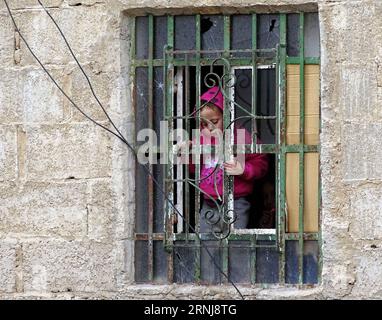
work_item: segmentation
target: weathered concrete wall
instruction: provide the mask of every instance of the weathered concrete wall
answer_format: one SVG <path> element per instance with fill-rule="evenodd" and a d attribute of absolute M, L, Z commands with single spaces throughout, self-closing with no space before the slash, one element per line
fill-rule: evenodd
<path fill-rule="evenodd" d="M 134 214 L 134 168 L 132 155 L 118 141 L 90 123 L 68 103 L 42 72 L 14 31 L 3 2 L 0 2 L 0 157 L 0 297 L 5 298 L 199 298 L 238 298 L 232 287 L 219 287 L 133 285 L 133 251 L 132 230 Z M 88 73 L 101 100 L 118 126 L 132 140 L 133 133 L 128 65 L 129 38 L 126 14 L 140 12 L 146 8 L 163 12 L 173 8 L 186 12 L 211 12 L 226 8 L 255 8 L 261 12 L 302 9 L 312 11 L 319 7 L 321 42 L 321 98 L 322 120 L 321 148 L 323 254 L 323 283 L 312 289 L 273 287 L 269 289 L 243 288 L 243 293 L 250 298 L 382 298 L 381 264 L 382 260 L 382 193 L 379 142 L 382 131 L 382 62 L 380 57 L 382 52 L 382 2 L 378 0 L 269 0 L 249 1 L 227 0 L 206 0 L 202 2 L 170 0 L 145 1 L 45 0 L 46 4 L 62 28 L 78 57 Z M 83 78 L 53 24 L 34 0 L 10 0 L 17 22 L 32 48 L 79 106 L 103 124 L 107 123 L 106 118 L 94 101 Z"/>

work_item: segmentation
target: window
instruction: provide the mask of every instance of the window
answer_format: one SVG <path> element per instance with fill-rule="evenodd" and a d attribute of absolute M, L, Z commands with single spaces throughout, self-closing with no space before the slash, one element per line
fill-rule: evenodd
<path fill-rule="evenodd" d="M 137 165 L 136 176 L 135 268 L 135 282 L 170 283 L 196 283 L 213 284 L 227 282 L 213 267 L 202 245 L 207 246 L 222 268 L 235 283 L 249 283 L 314 284 L 320 282 L 321 254 L 319 158 L 319 38 L 318 17 L 317 13 L 267 14 L 252 14 L 243 15 L 192 15 L 142 16 L 134 18 L 132 60 L 134 79 L 135 130 L 137 135 L 142 129 L 151 128 L 156 132 L 157 142 L 167 143 L 166 152 L 161 148 L 144 155 L 152 160 L 148 166 L 183 216 L 174 220 L 174 210 L 142 168 Z M 211 85 L 211 77 L 218 81 L 224 94 L 225 107 L 223 114 L 225 128 L 233 131 L 235 126 L 245 128 L 253 138 L 245 147 L 245 153 L 266 155 L 268 163 L 267 173 L 254 181 L 253 190 L 249 198 L 251 205 L 250 221 L 246 229 L 235 228 L 235 222 L 225 236 L 219 239 L 211 232 L 199 233 L 200 207 L 204 200 L 200 187 L 200 165 L 196 165 L 195 175 L 190 171 L 188 165 L 175 163 L 176 154 L 171 135 L 165 130 L 160 130 L 164 122 L 171 129 L 185 129 L 188 134 L 194 129 L 199 132 L 199 119 L 193 112 L 201 107 L 200 97 Z M 233 177 L 224 175 L 224 191 L 222 198 L 227 214 L 233 219 Z M 223 147 L 235 152 L 233 144 L 224 140 Z M 203 145 L 198 152 L 201 157 L 207 148 Z M 146 143 L 137 139 L 137 149 Z M 162 164 L 170 159 L 170 163 Z"/>

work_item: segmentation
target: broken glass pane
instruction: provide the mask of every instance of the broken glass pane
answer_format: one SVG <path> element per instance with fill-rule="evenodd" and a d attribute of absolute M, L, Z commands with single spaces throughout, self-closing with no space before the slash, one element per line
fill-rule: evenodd
<path fill-rule="evenodd" d="M 202 50 L 222 50 L 224 47 L 224 26 L 223 28 L 224 21 L 223 16 L 211 15 L 213 16 L 201 16 L 201 30 Z M 219 55 L 213 54 L 210 54 L 202 56 L 206 57 L 216 57 Z"/>
<path fill-rule="evenodd" d="M 257 45 L 258 49 L 267 49 L 276 48 L 277 44 L 279 44 L 280 40 L 280 34 L 279 15 L 273 15 L 264 14 L 258 15 L 257 26 Z M 273 55 L 267 54 L 261 54 L 261 56 L 271 56 Z"/>

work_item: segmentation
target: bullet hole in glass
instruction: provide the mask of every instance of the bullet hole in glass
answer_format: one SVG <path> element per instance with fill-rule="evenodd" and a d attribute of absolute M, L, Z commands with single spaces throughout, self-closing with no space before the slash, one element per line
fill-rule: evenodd
<path fill-rule="evenodd" d="M 209 19 L 211 18 L 205 18 L 201 20 L 201 32 L 202 34 L 210 30 L 213 25 L 213 22 Z"/>

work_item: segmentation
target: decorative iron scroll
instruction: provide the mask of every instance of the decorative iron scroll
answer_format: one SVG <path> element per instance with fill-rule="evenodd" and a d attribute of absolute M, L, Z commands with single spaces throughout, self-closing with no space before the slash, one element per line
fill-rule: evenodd
<path fill-rule="evenodd" d="M 276 119 L 276 116 L 259 116 L 249 111 L 233 99 L 232 91 L 238 83 L 234 72 L 232 72 L 232 62 L 236 53 L 246 53 L 250 57 L 246 60 L 250 63 L 243 65 L 249 69 L 254 68 L 259 64 L 276 66 L 277 49 L 267 49 L 265 50 L 252 50 L 208 51 L 209 54 L 219 55 L 212 59 L 203 59 L 203 67 L 209 66 L 209 70 L 202 80 L 204 84 L 207 88 L 218 86 L 224 97 L 224 121 L 222 145 L 219 150 L 231 149 L 230 153 L 233 154 L 233 125 L 240 120 L 247 119 L 248 121 L 260 119 Z M 221 240 L 228 238 L 231 233 L 233 224 L 236 222 L 237 218 L 233 205 L 233 180 L 232 176 L 224 176 L 224 186 L 229 186 L 229 189 L 224 188 L 224 194 L 220 195 L 218 191 L 218 185 L 217 178 L 219 170 L 223 170 L 221 167 L 221 153 L 218 152 L 215 166 L 208 176 L 202 177 L 198 179 L 187 177 L 174 179 L 172 173 L 173 161 L 168 165 L 166 184 L 168 193 L 173 192 L 173 186 L 175 182 L 183 182 L 187 183 L 194 188 L 207 199 L 214 203 L 214 210 L 207 210 L 204 214 L 204 218 L 207 224 L 211 226 L 212 233 L 216 239 Z M 173 85 L 175 66 L 200 67 L 200 60 L 195 60 L 195 54 L 202 54 L 207 52 L 201 51 L 173 51 L 168 46 L 165 51 L 165 78 L 168 79 L 167 87 Z M 172 128 L 175 119 L 181 119 L 189 122 L 191 119 L 208 121 L 207 119 L 203 119 L 200 114 L 201 110 L 217 96 L 219 91 L 207 101 L 205 101 L 197 108 L 185 115 L 175 117 L 173 111 L 173 89 L 166 90 L 165 107 L 169 128 Z M 214 187 L 217 199 L 206 193 L 199 185 L 202 181 L 213 177 Z M 257 55 L 259 51 L 271 52 L 273 56 L 265 56 Z M 176 156 L 179 156 L 179 151 L 173 152 L 172 145 L 173 144 L 169 143 L 169 152 Z M 240 110 L 245 114 L 235 118 L 235 107 Z M 239 86 L 251 85 L 251 81 L 248 79 L 247 83 L 240 81 Z M 223 68 L 223 72 L 221 76 L 215 71 L 217 67 Z M 171 214 L 168 207 L 167 214 L 167 219 L 169 219 Z M 254 129 L 254 136 L 257 140 L 257 133 Z M 226 141 L 227 137 L 232 141 Z M 256 145 L 256 141 L 251 143 Z M 230 198 L 225 193 L 230 194 Z M 229 134 L 225 135 L 228 130 Z M 179 61 L 184 62 L 179 64 Z"/>

